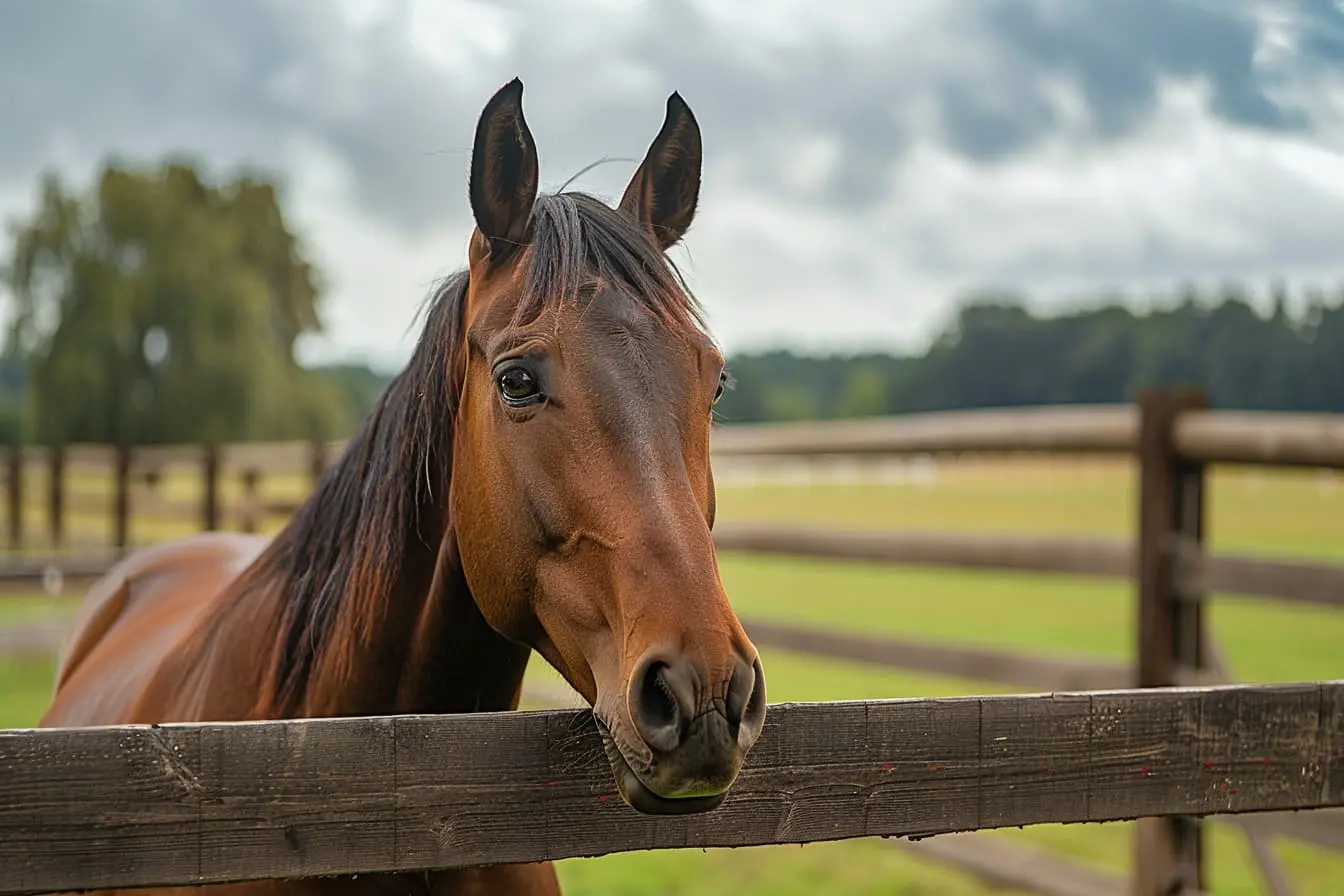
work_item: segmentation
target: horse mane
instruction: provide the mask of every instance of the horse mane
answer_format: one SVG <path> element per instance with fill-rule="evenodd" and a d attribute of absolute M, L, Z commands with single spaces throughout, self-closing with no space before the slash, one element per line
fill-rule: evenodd
<path fill-rule="evenodd" d="M 470 281 L 464 268 L 444 279 L 428 300 L 424 329 L 405 368 L 393 379 L 322 480 L 241 580 L 244 592 L 259 586 L 283 595 L 277 649 L 270 678 L 274 689 L 268 709 L 273 716 L 298 712 L 316 667 L 329 667 L 339 681 L 347 681 L 389 614 L 419 612 L 406 605 L 403 594 L 428 589 L 445 524 L 454 432 L 461 389 L 459 355 L 463 350 L 465 300 Z M 566 192 L 539 196 L 534 206 L 523 287 L 513 319 L 520 324 L 559 304 L 599 295 L 635 301 L 669 328 L 703 328 L 702 310 L 674 265 L 632 219 L 586 193 Z M 595 291 L 587 287 L 596 281 L 612 288 Z"/>

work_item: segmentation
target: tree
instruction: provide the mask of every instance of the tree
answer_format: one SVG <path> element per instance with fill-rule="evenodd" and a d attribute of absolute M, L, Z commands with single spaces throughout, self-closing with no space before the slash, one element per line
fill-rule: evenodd
<path fill-rule="evenodd" d="M 31 418 L 39 441 L 148 442 L 323 436 L 343 424 L 332 419 L 340 405 L 328 381 L 310 376 L 294 362 L 294 343 L 302 333 L 320 329 L 318 276 L 286 223 L 274 185 L 252 176 L 210 185 L 188 162 L 172 161 L 153 168 L 136 169 L 109 162 L 86 195 L 73 195 L 54 174 L 43 179 L 39 206 L 33 216 L 15 227 L 6 278 L 16 301 L 6 351 L 28 363 Z"/>

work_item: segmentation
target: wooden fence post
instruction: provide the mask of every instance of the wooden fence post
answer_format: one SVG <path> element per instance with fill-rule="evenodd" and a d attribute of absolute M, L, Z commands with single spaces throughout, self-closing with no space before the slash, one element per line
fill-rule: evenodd
<path fill-rule="evenodd" d="M 59 550 L 64 544 L 64 490 L 65 468 L 65 449 L 63 445 L 55 444 L 49 448 L 49 492 L 48 515 L 50 536 L 53 548 Z"/>
<path fill-rule="evenodd" d="M 1176 551 L 1182 542 L 1198 546 L 1204 540 L 1204 464 L 1180 459 L 1174 448 L 1174 426 L 1181 412 L 1205 406 L 1203 391 L 1148 389 L 1140 393 L 1138 545 L 1137 572 L 1139 624 L 1137 684 L 1140 688 L 1175 686 L 1183 675 L 1203 666 L 1203 624 L 1201 604 L 1179 594 L 1174 576 Z M 1135 871 L 1132 882 L 1134 896 L 1170 896 L 1206 890 L 1201 819 L 1189 816 L 1138 819 L 1135 836 Z"/>
<path fill-rule="evenodd" d="M 314 439 L 310 446 L 310 478 L 311 486 L 314 490 L 320 483 L 325 473 L 327 466 L 327 445 L 323 440 Z"/>
<path fill-rule="evenodd" d="M 22 548 L 23 507 L 23 448 L 19 445 L 11 445 L 7 454 L 7 484 L 9 542 L 11 549 L 18 550 Z"/>
<path fill-rule="evenodd" d="M 202 526 L 205 531 L 214 531 L 220 528 L 219 474 L 220 468 L 220 453 L 218 445 L 212 442 L 203 445 L 201 470 L 203 495 L 202 506 Z"/>
<path fill-rule="evenodd" d="M 260 495 L 260 484 L 261 472 L 256 468 L 250 467 L 243 470 L 241 476 L 242 494 L 240 520 L 240 527 L 242 531 L 249 534 L 258 532 L 261 525 L 263 513 Z"/>
<path fill-rule="evenodd" d="M 131 493 L 131 473 L 133 453 L 133 446 L 121 442 L 115 449 L 113 518 L 114 532 L 114 547 L 123 551 L 128 548 L 130 541 Z"/>

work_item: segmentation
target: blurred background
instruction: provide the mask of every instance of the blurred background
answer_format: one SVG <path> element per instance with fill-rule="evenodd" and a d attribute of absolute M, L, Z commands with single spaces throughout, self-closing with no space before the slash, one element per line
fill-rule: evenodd
<path fill-rule="evenodd" d="M 5 538 L 11 560 L 147 543 L 207 525 L 274 531 L 409 355 L 434 281 L 466 263 L 468 156 L 477 115 L 489 94 L 517 74 L 541 157 L 543 190 L 571 184 L 615 201 L 661 122 L 667 93 L 681 91 L 704 130 L 705 176 L 695 227 L 672 255 L 706 307 L 736 382 L 718 407 L 723 426 L 897 416 L 928 411 L 1131 402 L 1142 386 L 1194 385 L 1219 409 L 1344 412 L 1344 14 L 1335 0 L 900 0 L 418 2 L 389 0 L 0 1 L 0 319 L 0 440 L 10 448 Z M 919 457 L 867 465 L 731 462 L 719 479 L 721 520 L 790 520 L 860 529 L 1134 536 L 1135 495 L 1129 459 Z M 1136 651 L 1132 584 L 727 553 L 723 573 L 736 607 L 763 617 L 926 640 L 1124 659 Z M 881 841 L 784 848 L 634 854 L 561 863 L 571 893 L 979 893 L 988 883 L 957 867 Z M 1213 474 L 1208 538 L 1213 547 L 1264 554 L 1344 558 L 1344 492 L 1332 472 L 1220 469 Z M 1338 612 L 1239 598 L 1216 605 L 1209 622 L 1241 680 L 1339 678 L 1344 627 Z M 982 693 L 1021 688 L 767 650 L 772 701 Z M 1131 859 L 1129 824 L 989 833 L 1066 855 L 1095 870 L 1124 870 Z M 31 725 L 50 696 L 50 643 L 0 659 L 0 726 Z M 43 561 L 41 581 L 11 584 L 0 623 L 37 630 L 74 606 L 80 591 Z M 1344 892 L 1340 854 L 1285 839 L 1272 847 L 1303 893 Z M 1265 892 L 1251 847 L 1235 828 L 1214 827 L 1215 893 Z M 203 499 L 198 454 L 205 442 L 224 447 L 217 496 Z"/>

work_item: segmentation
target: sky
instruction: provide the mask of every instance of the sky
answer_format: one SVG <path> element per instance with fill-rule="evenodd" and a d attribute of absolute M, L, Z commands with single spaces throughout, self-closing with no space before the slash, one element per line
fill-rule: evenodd
<path fill-rule="evenodd" d="M 606 160 L 571 184 L 615 201 L 661 124 L 668 93 L 680 91 L 702 127 L 706 163 L 697 221 L 673 257 L 706 307 L 712 332 L 729 352 L 779 346 L 804 351 L 918 351 L 947 322 L 966 291 L 990 287 L 1026 291 L 1044 308 L 1060 308 L 1114 289 L 1147 296 L 1192 281 L 1336 285 L 1344 273 L 1344 7 L 1339 0 L 641 0 L 120 0 L 0 1 L 0 220 L 30 212 L 44 170 L 86 185 L 106 157 L 150 163 L 170 154 L 189 154 L 218 176 L 258 167 L 282 180 L 287 212 L 327 281 L 324 333 L 301 346 L 306 361 L 362 360 L 390 370 L 404 363 L 418 331 L 417 311 L 436 279 L 462 266 L 472 223 L 465 190 L 476 117 L 490 94 L 516 75 L 524 82 L 524 110 L 539 147 L 543 189 L 555 189 L 590 163 Z"/>

